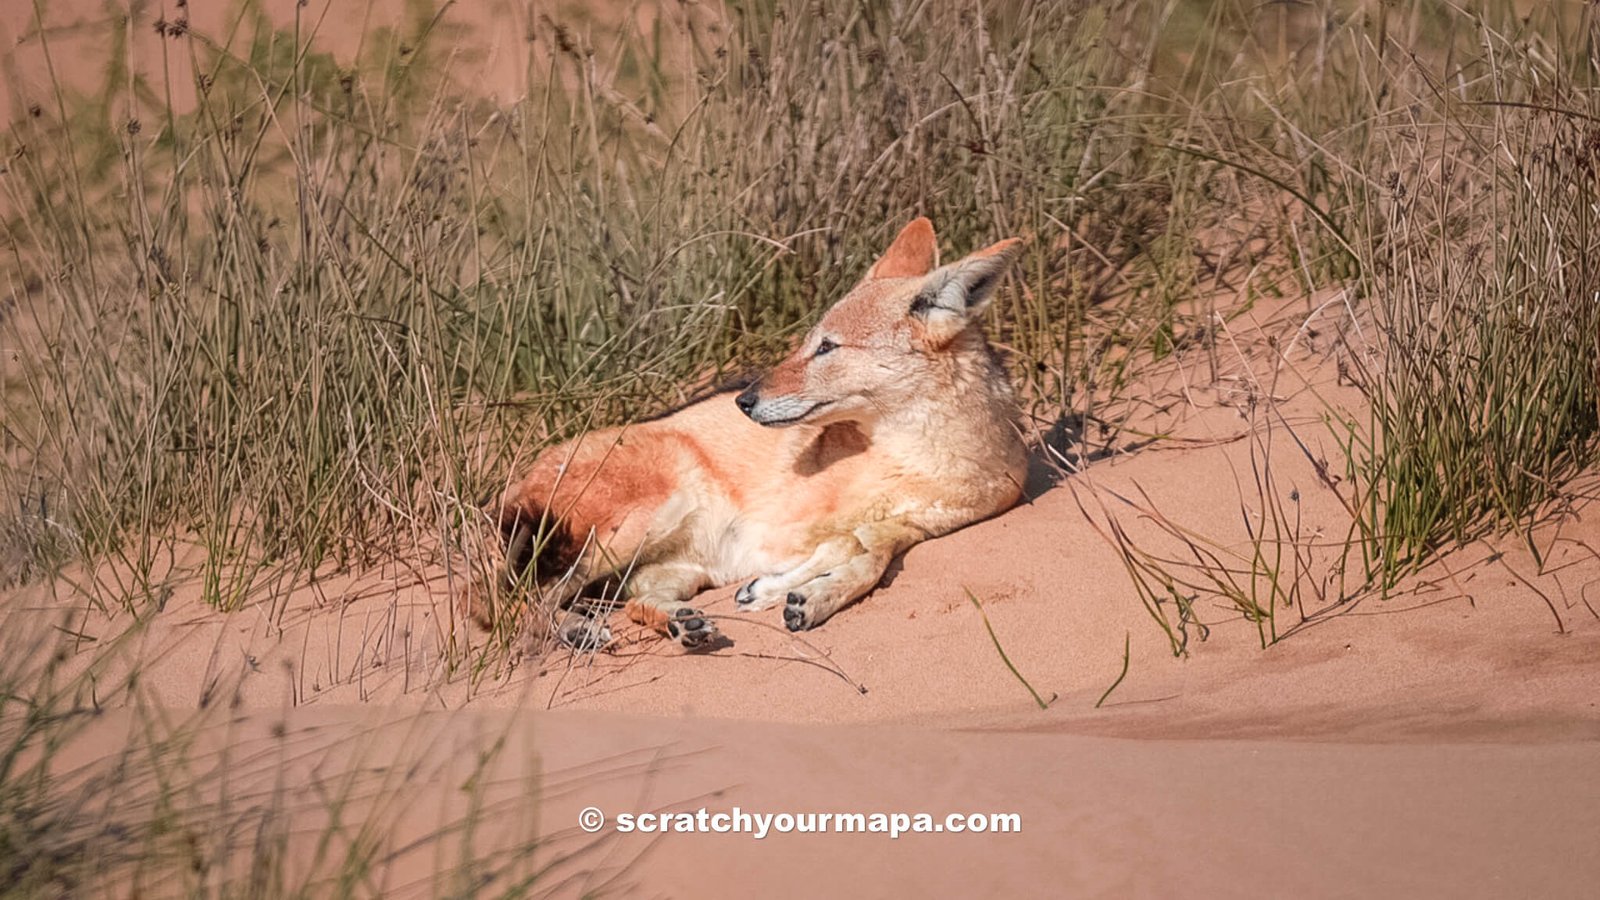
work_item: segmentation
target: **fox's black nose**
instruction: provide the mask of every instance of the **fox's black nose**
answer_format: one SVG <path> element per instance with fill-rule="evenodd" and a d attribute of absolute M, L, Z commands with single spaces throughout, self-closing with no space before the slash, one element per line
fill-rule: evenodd
<path fill-rule="evenodd" d="M 748 416 L 752 411 L 759 401 L 758 386 L 752 385 L 738 395 L 735 402 L 739 409 Z"/>

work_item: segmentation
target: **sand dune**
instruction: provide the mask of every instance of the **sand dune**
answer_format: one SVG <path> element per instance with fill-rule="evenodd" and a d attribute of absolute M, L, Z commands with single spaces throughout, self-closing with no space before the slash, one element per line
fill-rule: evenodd
<path fill-rule="evenodd" d="M 744 896 L 759 890 L 885 895 L 1334 896 L 1588 896 L 1600 871 L 1600 783 L 1591 776 L 1600 739 L 1600 623 L 1591 589 L 1600 579 L 1600 512 L 1593 478 L 1573 486 L 1570 509 L 1534 530 L 1542 568 L 1519 537 L 1486 541 L 1447 555 L 1393 592 L 1320 608 L 1314 593 L 1276 610 L 1278 642 L 1262 650 L 1259 628 L 1217 597 L 1199 596 L 1182 658 L 1136 598 L 1122 560 L 1102 534 L 1107 511 L 1153 552 L 1171 539 L 1125 501 L 1157 503 L 1163 515 L 1237 551 L 1247 547 L 1252 463 L 1271 466 L 1279 492 L 1295 491 L 1308 584 L 1324 575 L 1347 514 L 1313 465 L 1324 404 L 1360 402 L 1338 383 L 1325 348 L 1301 348 L 1281 366 L 1256 342 L 1209 389 L 1192 388 L 1180 362 L 1151 394 L 1183 397 L 1160 424 L 1167 439 L 1103 459 L 1003 516 L 910 550 L 887 585 L 814 632 L 791 637 L 772 615 L 738 616 L 728 587 L 706 597 L 732 643 L 698 656 L 624 627 L 610 652 L 548 659 L 477 680 L 447 673 L 440 644 L 453 625 L 441 574 L 398 568 L 328 577 L 281 600 L 222 616 L 181 588 L 136 636 L 144 695 L 174 711 L 229 698 L 241 719 L 227 740 L 283 722 L 290 735 L 330 735 L 382 716 L 433 754 L 406 791 L 449 793 L 491 734 L 508 736 L 510 760 L 537 760 L 548 794 L 538 804 L 540 831 L 549 840 L 575 840 L 604 863 L 578 865 L 563 891 L 602 881 L 650 896 Z M 858 835 L 583 835 L 570 828 L 584 806 L 615 812 L 734 808 L 767 812 L 1017 812 L 1021 834 Z M 1269 438 L 1243 398 L 1276 365 L 1279 418 Z M 1041 711 L 998 654 L 967 592 L 978 598 L 1010 661 L 1051 704 Z M 426 864 L 395 861 L 395 885 L 426 874 Z M 1099 709 L 1094 704 L 1121 673 L 1126 640 L 1128 672 Z M 90 617 L 83 630 L 108 634 L 122 626 Z M 1257 334 L 1294 323 L 1287 307 Z M 381 763 L 393 749 L 379 742 L 363 764 Z"/>

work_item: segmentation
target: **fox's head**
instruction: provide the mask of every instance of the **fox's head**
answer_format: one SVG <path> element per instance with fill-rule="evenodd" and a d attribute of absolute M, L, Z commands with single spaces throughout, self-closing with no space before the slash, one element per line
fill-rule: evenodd
<path fill-rule="evenodd" d="M 914 401 L 928 399 L 929 388 L 951 378 L 948 367 L 954 356 L 989 353 L 981 328 L 981 316 L 1002 277 L 1020 253 L 1020 239 L 1005 240 L 937 269 L 937 243 L 930 220 L 920 217 L 907 225 L 859 283 L 830 309 L 793 352 L 762 379 L 737 397 L 737 404 L 754 422 L 773 427 L 803 423 L 819 425 L 844 421 L 871 422 L 890 410 L 902 409 Z"/>

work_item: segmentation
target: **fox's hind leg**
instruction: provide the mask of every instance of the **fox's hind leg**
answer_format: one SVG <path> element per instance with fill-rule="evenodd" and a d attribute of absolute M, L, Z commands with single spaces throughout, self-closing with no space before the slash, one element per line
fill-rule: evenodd
<path fill-rule="evenodd" d="M 715 624 L 699 610 L 691 607 L 688 601 L 711 584 L 709 575 L 702 566 L 685 562 L 662 562 L 643 566 L 633 573 L 628 582 L 628 598 L 624 607 L 631 620 L 675 639 L 687 649 L 703 648 L 719 634 Z"/>
<path fill-rule="evenodd" d="M 595 623 L 591 618 L 570 608 L 594 576 L 593 534 L 577 540 L 562 523 L 549 520 L 538 503 L 524 498 L 503 504 L 497 513 L 503 551 L 489 596 L 495 600 L 489 604 L 479 603 L 480 623 L 490 628 L 508 612 L 514 615 L 513 648 L 519 655 L 537 657 L 545 650 L 552 635 L 567 645 L 590 650 L 604 645 L 610 637 L 602 622 Z"/>

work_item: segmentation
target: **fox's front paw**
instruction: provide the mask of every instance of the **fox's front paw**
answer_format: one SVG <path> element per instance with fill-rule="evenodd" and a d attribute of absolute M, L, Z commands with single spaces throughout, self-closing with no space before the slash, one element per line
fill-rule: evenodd
<path fill-rule="evenodd" d="M 792 632 L 796 632 L 808 629 L 819 622 L 814 618 L 814 610 L 808 607 L 808 597 L 797 591 L 792 591 L 787 594 L 785 607 L 783 615 L 786 627 Z"/>
<path fill-rule="evenodd" d="M 666 625 L 669 635 L 678 640 L 685 649 L 695 650 L 706 646 L 718 633 L 715 624 L 700 611 L 695 609 L 685 607 L 676 609 Z"/>
<path fill-rule="evenodd" d="M 741 612 L 753 612 L 772 607 L 785 599 L 785 592 L 774 587 L 772 583 L 781 580 L 772 578 L 757 578 L 740 587 L 735 595 L 736 608 Z"/>

